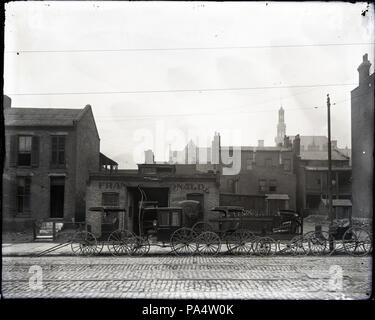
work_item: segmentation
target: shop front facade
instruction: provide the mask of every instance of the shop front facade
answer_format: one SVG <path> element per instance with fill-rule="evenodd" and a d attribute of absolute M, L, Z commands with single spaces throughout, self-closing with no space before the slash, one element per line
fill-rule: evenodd
<path fill-rule="evenodd" d="M 100 225 L 93 220 L 97 216 L 90 214 L 90 208 L 103 206 L 104 207 L 114 207 L 125 209 L 125 214 L 119 218 L 124 220 L 119 222 L 124 228 L 137 234 L 138 233 L 139 205 L 141 201 L 157 201 L 159 207 L 177 207 L 182 200 L 195 200 L 200 202 L 200 220 L 208 221 L 211 217 L 210 209 L 219 205 L 219 181 L 217 175 L 211 173 L 183 174 L 177 173 L 174 165 L 163 165 L 159 166 L 151 165 L 139 165 L 139 170 L 120 170 L 111 174 L 103 172 L 91 174 L 87 187 L 86 198 L 86 222 L 91 225 Z"/>

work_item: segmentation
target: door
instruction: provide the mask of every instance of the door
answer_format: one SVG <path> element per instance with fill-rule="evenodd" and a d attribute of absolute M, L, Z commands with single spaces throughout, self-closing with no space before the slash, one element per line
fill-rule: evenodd
<path fill-rule="evenodd" d="M 51 177 L 50 190 L 50 217 L 53 218 L 63 218 L 64 216 L 64 202 L 65 182 L 65 178 L 63 177 Z"/>

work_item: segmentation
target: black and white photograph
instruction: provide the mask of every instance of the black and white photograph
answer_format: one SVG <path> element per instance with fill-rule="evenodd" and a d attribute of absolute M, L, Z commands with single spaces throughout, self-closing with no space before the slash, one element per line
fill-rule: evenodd
<path fill-rule="evenodd" d="M 166 1 L 11 1 L 4 4 L 3 99 L 1 152 L 3 156 L 1 205 L 2 221 L 2 255 L 1 300 L 37 298 L 62 298 L 91 300 L 101 298 L 144 301 L 136 311 L 139 319 L 160 315 L 169 318 L 212 315 L 236 315 L 237 309 L 224 301 L 265 300 L 372 300 L 374 120 L 374 4 L 365 2 Z M 191 301 L 178 309 L 172 302 Z M 155 305 L 149 301 L 168 301 Z M 198 301 L 209 301 L 202 307 Z"/>

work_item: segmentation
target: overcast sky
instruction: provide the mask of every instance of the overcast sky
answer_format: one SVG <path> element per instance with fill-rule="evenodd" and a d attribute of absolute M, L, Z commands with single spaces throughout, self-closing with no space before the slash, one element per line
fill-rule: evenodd
<path fill-rule="evenodd" d="M 265 145 L 274 146 L 279 105 L 285 109 L 287 135 L 327 135 L 326 94 L 330 93 L 332 106 L 332 139 L 337 139 L 339 147 L 351 146 L 350 123 L 350 92 L 358 83 L 357 67 L 361 63 L 363 54 L 368 53 L 370 61 L 374 63 L 374 21 L 373 8 L 369 7 L 366 15 L 361 15 L 368 5 L 364 3 L 243 3 L 153 2 L 149 3 L 83 2 L 59 2 L 13 2 L 6 4 L 4 74 L 4 93 L 10 95 L 14 107 L 40 107 L 81 108 L 88 104 L 92 106 L 101 140 L 101 151 L 118 162 L 122 168 L 133 167 L 138 158 L 134 159 L 134 150 L 148 148 L 155 150 L 157 161 L 167 160 L 165 154 L 170 143 L 174 149 L 182 149 L 187 140 L 200 137 L 199 144 L 207 145 L 216 130 L 222 134 L 222 144 L 256 145 L 259 139 L 265 140 Z M 184 141 L 170 138 L 171 133 L 180 130 L 184 133 Z M 136 140 L 149 132 L 156 141 Z M 170 50 L 127 50 L 123 49 L 174 49 Z M 43 95 L 25 95 L 31 93 L 43 93 Z M 221 89 L 206 91 L 202 89 Z"/>

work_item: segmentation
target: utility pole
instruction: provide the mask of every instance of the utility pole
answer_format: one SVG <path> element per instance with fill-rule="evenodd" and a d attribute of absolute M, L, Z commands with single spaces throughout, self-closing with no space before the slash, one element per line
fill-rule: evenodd
<path fill-rule="evenodd" d="M 331 130 L 330 109 L 330 98 L 328 93 L 327 95 L 327 108 L 328 128 L 328 188 L 329 208 L 329 216 L 331 224 L 333 223 L 333 219 L 332 200 L 332 170 L 331 149 Z"/>
<path fill-rule="evenodd" d="M 329 231 L 330 229 L 329 236 L 329 248 L 331 253 L 334 249 L 334 245 L 333 238 L 331 233 L 333 229 L 333 216 L 332 195 L 332 171 L 331 150 L 331 130 L 330 109 L 330 98 L 328 93 L 327 96 L 327 107 L 328 129 L 328 186 L 329 208 L 329 214 L 330 224 Z"/>

